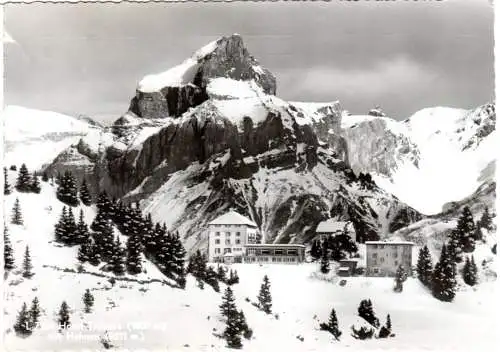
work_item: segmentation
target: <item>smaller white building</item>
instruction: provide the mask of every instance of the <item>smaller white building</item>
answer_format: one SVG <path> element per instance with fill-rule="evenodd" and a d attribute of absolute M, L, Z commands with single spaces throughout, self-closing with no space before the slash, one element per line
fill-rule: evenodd
<path fill-rule="evenodd" d="M 229 211 L 214 220 L 208 224 L 208 260 L 211 262 L 231 262 L 242 263 L 244 254 L 244 246 L 247 244 L 258 244 L 260 237 L 256 223 L 242 215 L 234 211 Z"/>
<path fill-rule="evenodd" d="M 347 229 L 348 234 L 354 242 L 356 240 L 355 236 L 355 232 L 353 226 L 351 222 L 343 221 L 339 221 L 331 218 L 326 220 L 319 223 L 316 229 L 316 233 L 319 237 L 320 241 L 330 236 L 335 236 L 343 233 L 344 229 Z"/>

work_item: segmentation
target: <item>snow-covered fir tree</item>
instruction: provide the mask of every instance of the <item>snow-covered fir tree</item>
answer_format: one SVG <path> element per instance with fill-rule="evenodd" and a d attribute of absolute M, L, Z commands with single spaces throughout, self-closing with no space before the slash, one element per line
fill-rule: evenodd
<path fill-rule="evenodd" d="M 41 192 L 41 186 L 39 180 L 38 175 L 35 173 L 32 178 L 31 188 L 31 192 L 38 194 Z"/>
<path fill-rule="evenodd" d="M 90 260 L 93 249 L 93 242 L 91 238 L 88 238 L 80 247 L 78 251 L 77 258 L 80 263 L 83 263 L 91 261 Z"/>
<path fill-rule="evenodd" d="M 13 250 L 10 240 L 8 230 L 6 226 L 4 226 L 4 269 L 6 272 L 11 270 L 15 268 L 15 262 Z"/>
<path fill-rule="evenodd" d="M 391 319 L 389 313 L 387 316 L 385 325 L 381 327 L 378 337 L 381 338 L 386 338 L 390 336 L 392 332 L 392 324 Z"/>
<path fill-rule="evenodd" d="M 320 259 L 321 258 L 322 250 L 321 244 L 319 240 L 314 240 L 316 241 L 313 241 L 311 246 L 310 253 L 311 257 L 316 261 Z"/>
<path fill-rule="evenodd" d="M 104 216 L 101 210 L 98 210 L 97 214 L 92 223 L 90 227 L 93 232 L 92 236 L 96 247 L 97 252 L 100 256 L 100 260 L 105 261 L 109 261 L 113 255 L 114 246 L 115 242 L 113 228 L 111 222 L 106 218 Z"/>
<path fill-rule="evenodd" d="M 267 275 L 265 275 L 257 298 L 258 302 L 259 308 L 267 314 L 271 314 L 272 312 L 272 299 L 270 289 L 270 283 L 269 279 Z"/>
<path fill-rule="evenodd" d="M 471 256 L 471 258 L 467 257 L 463 269 L 462 273 L 464 282 L 468 285 L 473 286 L 477 284 L 478 280 L 478 270 L 477 265 L 476 265 L 474 260 L 474 256 Z"/>
<path fill-rule="evenodd" d="M 378 328 L 380 325 L 379 319 L 375 315 L 372 303 L 370 299 L 365 299 L 360 302 L 360 304 L 358 308 L 358 315 L 370 324 L 376 328 Z"/>
<path fill-rule="evenodd" d="M 33 269 L 33 267 L 30 253 L 29 248 L 30 247 L 26 246 L 22 266 L 23 271 L 22 272 L 22 276 L 25 278 L 30 278 L 34 276 Z"/>
<path fill-rule="evenodd" d="M 142 260 L 141 256 L 142 250 L 141 238 L 137 235 L 133 235 L 128 237 L 127 241 L 126 250 L 127 255 L 126 262 L 126 267 L 128 272 L 133 275 L 138 274 L 142 271 Z"/>
<path fill-rule="evenodd" d="M 20 168 L 19 171 L 15 187 L 17 191 L 22 192 L 31 192 L 32 190 L 32 179 L 30 174 L 25 164 L 23 163 Z"/>
<path fill-rule="evenodd" d="M 320 265 L 320 271 L 324 274 L 328 274 L 330 270 L 330 260 L 328 250 L 327 240 L 324 240 L 322 246 L 322 253 Z"/>
<path fill-rule="evenodd" d="M 474 251 L 475 247 L 475 223 L 471 211 L 469 207 L 465 206 L 463 209 L 462 213 L 458 220 L 457 226 L 454 233 L 458 241 L 458 244 L 463 251 L 463 252 L 470 253 Z"/>
<path fill-rule="evenodd" d="M 457 287 L 456 274 L 456 265 L 452 259 L 446 245 L 444 243 L 443 245 L 439 261 L 436 263 L 433 274 L 432 283 L 432 290 L 433 296 L 442 301 L 451 302 L 455 296 Z"/>
<path fill-rule="evenodd" d="M 110 219 L 111 218 L 112 208 L 112 204 L 110 199 L 105 191 L 102 191 L 98 196 L 96 204 L 98 209 L 106 219 Z"/>
<path fill-rule="evenodd" d="M 8 181 L 8 172 L 6 167 L 4 167 L 4 195 L 8 195 L 12 192 L 10 183 Z"/>
<path fill-rule="evenodd" d="M 85 178 L 83 178 L 79 191 L 79 197 L 81 202 L 86 206 L 90 206 L 92 203 L 92 198 Z"/>
<path fill-rule="evenodd" d="M 417 274 L 418 278 L 425 286 L 429 287 L 431 286 L 433 271 L 433 267 L 432 260 L 429 249 L 425 244 L 419 251 L 417 266 Z"/>
<path fill-rule="evenodd" d="M 49 180 L 49 179 L 48 175 L 46 171 L 45 170 L 42 174 L 42 181 L 44 182 L 48 182 Z"/>
<path fill-rule="evenodd" d="M 229 316 L 237 311 L 235 302 L 235 298 L 232 290 L 230 286 L 227 286 L 224 292 L 221 305 L 219 306 L 221 315 L 225 318 L 228 319 Z"/>
<path fill-rule="evenodd" d="M 39 320 L 41 313 L 38 297 L 35 297 L 32 302 L 31 307 L 29 311 L 30 319 L 30 323 L 33 328 L 37 326 L 39 322 Z"/>
<path fill-rule="evenodd" d="M 114 245 L 113 255 L 112 255 L 109 263 L 111 267 L 112 272 L 116 275 L 122 275 L 125 273 L 126 269 L 125 261 L 126 259 L 125 255 L 125 251 L 121 244 L 119 237 L 117 237 L 115 242 Z"/>
<path fill-rule="evenodd" d="M 24 302 L 21 309 L 18 314 L 16 321 L 13 327 L 17 335 L 22 337 L 26 337 L 32 334 L 32 331 L 30 323 L 30 315 L 28 309 L 27 304 Z"/>
<path fill-rule="evenodd" d="M 82 209 L 81 209 L 79 214 L 79 218 L 74 235 L 74 242 L 77 244 L 81 244 L 86 243 L 90 236 L 89 228 L 84 219 L 84 214 Z"/>
<path fill-rule="evenodd" d="M 230 270 L 229 277 L 227 281 L 228 286 L 229 285 L 233 285 L 239 283 L 239 277 L 236 270 Z"/>
<path fill-rule="evenodd" d="M 394 291 L 397 292 L 402 292 L 403 290 L 403 284 L 406 280 L 408 276 L 408 275 L 403 267 L 403 266 L 400 265 L 397 270 L 396 272 L 395 281 Z"/>
<path fill-rule="evenodd" d="M 220 290 L 218 278 L 218 276 L 216 272 L 213 268 L 214 267 L 208 266 L 205 273 L 204 281 L 213 288 L 215 292 L 219 292 Z"/>
<path fill-rule="evenodd" d="M 62 202 L 70 206 L 76 206 L 79 204 L 78 195 L 78 191 L 77 187 L 76 180 L 71 171 L 66 171 L 64 175 L 61 178 L 56 192 L 57 198 Z"/>
<path fill-rule="evenodd" d="M 70 309 L 66 301 L 63 301 L 61 305 L 60 309 L 58 313 L 58 322 L 60 330 L 65 330 L 69 328 L 70 326 Z"/>
<path fill-rule="evenodd" d="M 493 231 L 494 229 L 493 216 L 490 212 L 488 207 L 485 207 L 485 208 L 481 217 L 479 221 L 479 227 L 486 229 L 488 231 Z"/>
<path fill-rule="evenodd" d="M 92 309 L 94 305 L 94 297 L 90 291 L 90 289 L 86 289 L 82 299 L 84 306 L 84 312 L 87 313 L 91 313 Z"/>
<path fill-rule="evenodd" d="M 12 210 L 12 212 L 11 223 L 15 225 L 23 225 L 23 216 L 22 216 L 20 203 L 18 198 L 17 197 Z"/>
<path fill-rule="evenodd" d="M 330 332 L 337 340 L 339 339 L 342 333 L 339 328 L 338 323 L 336 312 L 334 308 L 333 307 L 330 313 L 329 319 L 327 323 L 321 323 L 320 325 L 320 329 L 326 331 Z"/>
<path fill-rule="evenodd" d="M 218 280 L 225 283 L 226 281 L 227 283 L 227 269 L 223 266 L 219 265 L 217 268 L 217 274 Z"/>

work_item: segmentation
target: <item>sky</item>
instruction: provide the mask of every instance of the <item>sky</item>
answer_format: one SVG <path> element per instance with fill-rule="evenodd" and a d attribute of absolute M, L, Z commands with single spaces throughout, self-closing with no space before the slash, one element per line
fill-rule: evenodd
<path fill-rule="evenodd" d="M 325 2 L 274 2 L 202 3 L 53 4 L 5 5 L 5 27 L 14 42 L 5 44 L 5 103 L 75 115 L 83 114 L 105 122 L 113 121 L 126 111 L 139 80 L 147 74 L 161 72 L 181 62 L 203 45 L 224 35 L 239 33 L 251 54 L 277 77 L 277 95 L 285 100 L 325 102 L 339 100 L 343 108 L 354 114 L 365 114 L 377 104 L 391 117 L 401 120 L 424 108 L 438 106 L 473 108 L 494 99 L 493 9 L 489 0 L 407 1 L 372 1 L 354 2 L 339 1 Z"/>

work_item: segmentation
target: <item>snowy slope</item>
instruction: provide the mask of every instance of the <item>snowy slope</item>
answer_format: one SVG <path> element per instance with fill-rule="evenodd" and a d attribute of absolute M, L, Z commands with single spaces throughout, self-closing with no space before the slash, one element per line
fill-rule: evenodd
<path fill-rule="evenodd" d="M 372 172 L 377 184 L 406 203 L 425 214 L 435 214 L 441 211 L 443 205 L 448 202 L 457 201 L 473 193 L 484 180 L 484 172 L 494 167 L 497 133 L 494 129 L 495 115 L 492 105 L 486 105 L 474 110 L 467 110 L 437 107 L 421 110 L 404 122 L 399 122 L 386 117 L 362 116 L 345 116 L 341 124 L 344 130 L 360 129 L 371 121 L 384 121 L 387 131 L 403 140 L 409 140 L 417 158 L 409 158 L 403 156 L 389 174 L 377 172 L 367 165 L 364 172 Z M 370 143 L 358 143 L 355 147 L 358 153 L 369 155 L 371 151 L 362 149 Z M 378 135 L 370 135 L 369 131 L 364 133 L 367 140 L 376 139 Z M 349 141 L 352 146 L 357 141 Z"/>
<path fill-rule="evenodd" d="M 2 118 L 4 122 L 5 154 L 4 156 L 6 165 L 26 163 L 29 169 L 38 169 L 43 165 L 51 161 L 63 150 L 72 144 L 76 143 L 81 137 L 94 128 L 88 122 L 58 113 L 31 109 L 17 106 L 7 106 L 2 113 Z"/>

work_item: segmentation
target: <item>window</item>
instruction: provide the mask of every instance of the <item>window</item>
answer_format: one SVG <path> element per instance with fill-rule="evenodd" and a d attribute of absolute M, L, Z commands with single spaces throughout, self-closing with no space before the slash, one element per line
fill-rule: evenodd
<path fill-rule="evenodd" d="M 380 263 L 384 263 L 384 258 L 382 257 L 380 257 Z"/>
<path fill-rule="evenodd" d="M 297 250 L 293 249 L 291 250 L 289 250 L 287 251 L 288 255 L 297 255 Z"/>
<path fill-rule="evenodd" d="M 256 250 L 254 249 L 256 248 L 249 248 L 248 250 L 247 248 L 247 253 L 250 255 L 255 255 Z"/>
<path fill-rule="evenodd" d="M 396 258 L 398 257 L 398 254 L 396 250 L 394 253 L 393 251 L 393 257 Z"/>
<path fill-rule="evenodd" d="M 225 235 L 226 237 L 230 237 L 231 236 L 231 232 L 226 232 Z"/>
<path fill-rule="evenodd" d="M 236 237 L 240 237 L 241 236 L 241 232 L 236 232 Z"/>
<path fill-rule="evenodd" d="M 376 259 L 378 255 L 376 254 L 378 253 L 373 253 L 372 256 L 372 258 Z"/>
<path fill-rule="evenodd" d="M 380 272 L 379 268 L 373 268 L 373 273 L 375 274 L 379 274 Z"/>
<path fill-rule="evenodd" d="M 215 242 L 215 244 L 220 244 L 220 239 L 216 239 Z"/>
<path fill-rule="evenodd" d="M 224 254 L 229 253 L 231 253 L 231 248 L 224 248 Z"/>
<path fill-rule="evenodd" d="M 215 248 L 215 252 L 216 254 L 220 254 L 221 253 L 220 248 Z"/>
<path fill-rule="evenodd" d="M 395 267 L 396 266 L 398 265 L 398 261 L 396 260 L 394 263 Z"/>
<path fill-rule="evenodd" d="M 240 244 L 241 242 L 241 240 L 240 239 L 236 239 L 236 244 Z"/>
<path fill-rule="evenodd" d="M 220 236 L 220 232 L 216 231 L 218 232 L 215 232 L 215 236 Z"/>
<path fill-rule="evenodd" d="M 277 255 L 283 255 L 283 250 L 281 249 L 276 249 L 275 251 L 275 255 L 279 256 Z"/>
<path fill-rule="evenodd" d="M 383 245 L 379 245 L 380 250 L 381 249 L 384 249 L 385 246 Z"/>
<path fill-rule="evenodd" d="M 230 239 L 226 239 L 225 242 L 226 245 L 230 245 L 231 243 Z"/>
<path fill-rule="evenodd" d="M 266 249 L 263 249 L 261 252 L 262 255 L 270 255 L 270 250 Z"/>

